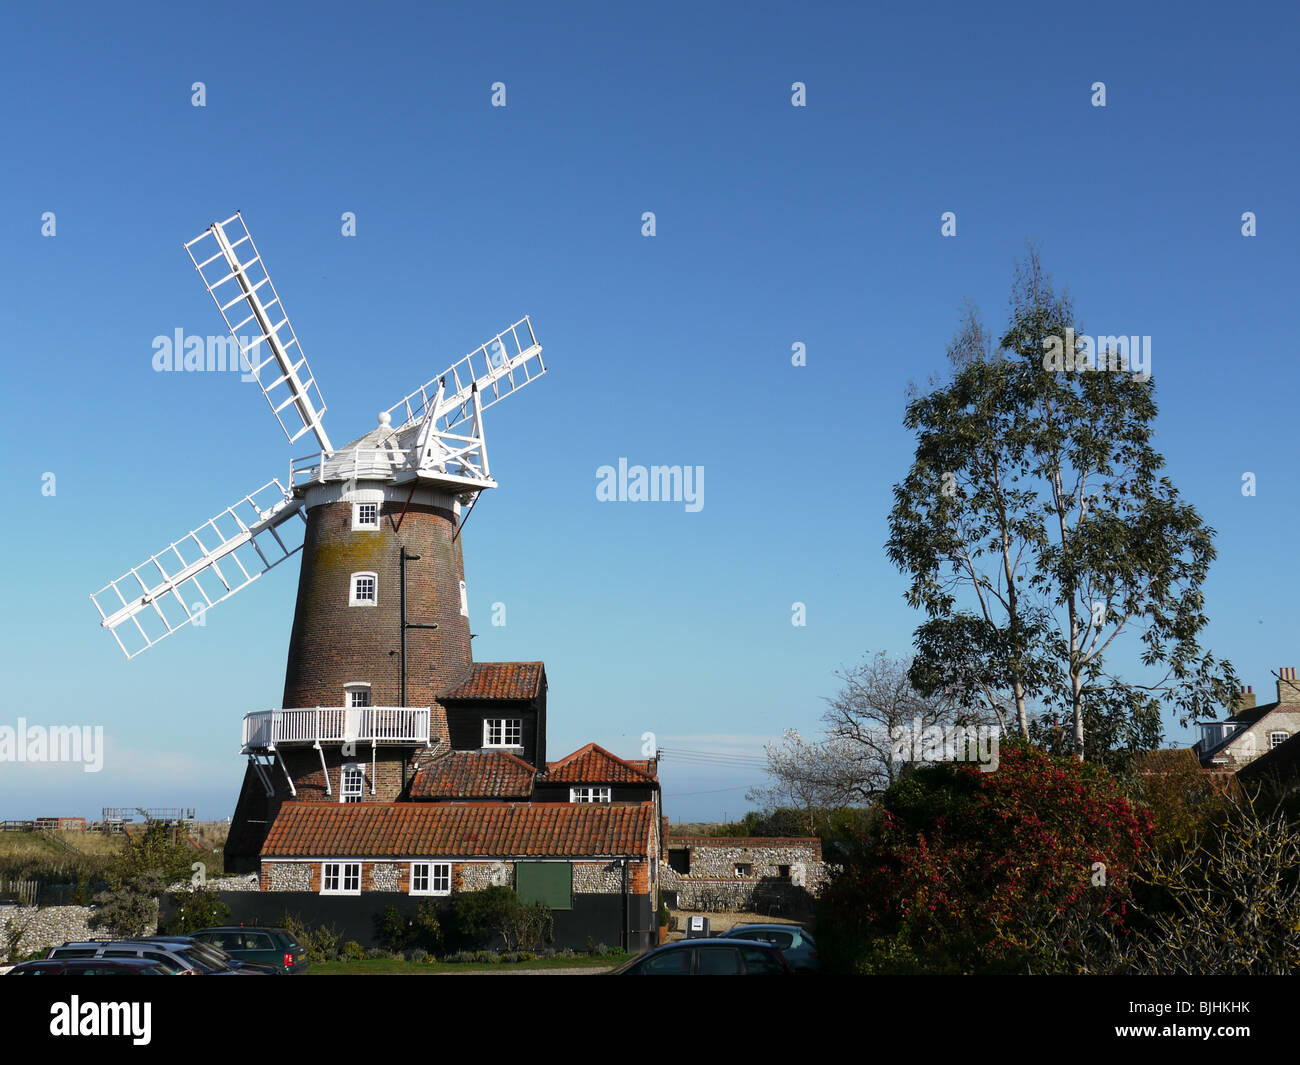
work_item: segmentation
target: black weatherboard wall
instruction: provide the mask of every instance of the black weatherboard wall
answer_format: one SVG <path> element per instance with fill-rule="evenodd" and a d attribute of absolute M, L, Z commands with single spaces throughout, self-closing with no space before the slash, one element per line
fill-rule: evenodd
<path fill-rule="evenodd" d="M 340 945 L 352 939 L 364 947 L 381 947 L 377 933 L 377 918 L 391 905 L 404 917 L 415 918 L 420 905 L 432 899 L 439 905 L 441 921 L 449 922 L 449 897 L 412 896 L 404 893 L 370 892 L 357 896 L 336 896 L 305 892 L 216 892 L 231 913 L 221 924 L 282 927 L 288 914 L 310 926 L 331 925 L 338 929 Z M 617 947 L 625 945 L 623 935 L 625 917 L 624 896 L 617 894 L 573 894 L 571 910 L 553 910 L 554 940 L 549 946 L 559 949 L 587 950 L 591 943 Z M 626 896 L 626 920 L 633 933 L 628 949 L 635 953 L 651 946 L 652 907 L 649 895 Z M 160 918 L 165 922 L 176 915 L 175 896 L 167 894 L 162 897 Z"/>

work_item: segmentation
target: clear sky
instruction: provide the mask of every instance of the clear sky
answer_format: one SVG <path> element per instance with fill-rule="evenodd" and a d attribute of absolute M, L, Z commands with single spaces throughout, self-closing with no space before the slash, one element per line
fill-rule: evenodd
<path fill-rule="evenodd" d="M 906 384 L 940 370 L 964 299 L 1002 328 L 1014 262 L 1030 238 L 1092 333 L 1150 335 L 1162 449 L 1173 481 L 1218 532 L 1205 641 L 1267 700 L 1278 666 L 1300 664 L 1296 616 L 1300 488 L 1296 476 L 1297 8 L 1284 4 L 803 4 L 66 4 L 0 13 L 0 327 L 7 520 L 0 646 L 8 695 L 0 723 L 101 725 L 108 740 L 104 770 L 0 764 L 0 817 L 98 813 L 102 805 L 197 805 L 203 818 L 231 814 L 244 767 L 238 754 L 241 716 L 280 700 L 297 565 L 282 568 L 130 663 L 100 626 L 87 594 L 275 476 L 307 448 L 287 443 L 255 387 L 230 374 L 154 372 L 154 337 L 224 331 L 181 244 L 241 208 L 319 379 L 336 442 L 367 432 L 381 410 L 525 313 L 532 314 L 550 373 L 487 414 L 495 489 L 466 526 L 465 555 L 477 658 L 546 660 L 552 756 L 592 740 L 636 757 L 646 730 L 664 747 L 754 759 L 788 727 L 813 736 L 837 670 L 876 650 L 906 652 L 918 621 L 884 552 L 892 485 L 906 474 L 914 442 L 901 426 Z M 663 766 L 666 811 L 676 820 L 738 815 L 757 769 L 668 759 Z M 619 461 L 704 467 L 704 505 L 598 502 L 596 469 Z M 1241 235 L 1244 211 L 1256 213 L 1258 236 Z M 956 237 L 940 236 L 945 211 L 956 213 Z"/>

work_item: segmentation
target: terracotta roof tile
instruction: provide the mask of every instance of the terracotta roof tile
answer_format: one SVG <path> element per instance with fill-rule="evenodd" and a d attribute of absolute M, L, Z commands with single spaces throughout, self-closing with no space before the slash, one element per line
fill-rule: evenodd
<path fill-rule="evenodd" d="M 619 758 L 595 743 L 591 743 L 562 759 L 548 763 L 543 779 L 546 783 L 595 783 L 602 784 L 629 783 L 652 784 L 657 783 L 656 778 L 644 769 L 626 760 Z"/>
<path fill-rule="evenodd" d="M 541 694 L 545 674 L 543 662 L 533 662 L 485 662 L 474 663 L 470 677 L 442 694 L 440 700 L 500 699 L 511 700 L 529 700 Z"/>
<path fill-rule="evenodd" d="M 635 805 L 498 803 L 492 804 L 366 803 L 288 802 L 283 805 L 260 852 L 263 858 L 525 858 L 536 857 L 573 858 L 644 856 L 648 853 L 653 803 Z"/>
<path fill-rule="evenodd" d="M 470 799 L 474 798 L 525 799 L 531 794 L 535 773 L 534 767 L 516 756 L 504 751 L 446 751 L 422 762 L 412 784 L 410 797 L 419 799 L 440 798 Z"/>

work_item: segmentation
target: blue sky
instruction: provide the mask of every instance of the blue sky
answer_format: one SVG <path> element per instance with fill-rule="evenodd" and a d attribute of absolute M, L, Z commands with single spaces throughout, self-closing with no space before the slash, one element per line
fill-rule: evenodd
<path fill-rule="evenodd" d="M 0 249 L 0 345 L 4 345 L 5 587 L 0 648 L 11 698 L 0 722 L 102 725 L 108 738 L 105 770 L 0 764 L 0 817 L 97 813 L 102 805 L 197 805 L 205 818 L 230 814 L 242 774 L 238 726 L 244 713 L 278 704 L 297 572 L 288 564 L 130 663 L 100 626 L 87 594 L 273 477 L 306 448 L 288 445 L 254 387 L 231 375 L 153 372 L 153 337 L 223 331 L 181 244 L 242 209 L 317 375 L 336 442 L 371 429 L 376 413 L 524 314 L 532 314 L 550 373 L 487 415 L 495 489 L 466 526 L 465 554 L 477 658 L 546 660 L 553 755 L 594 740 L 633 757 L 646 730 L 664 747 L 754 757 L 787 727 L 814 734 L 837 670 L 876 650 L 906 652 L 916 623 L 884 551 L 892 485 L 906 474 L 914 442 L 901 426 L 906 384 L 941 370 L 963 299 L 1003 326 L 1013 264 L 1031 238 L 1091 332 L 1149 335 L 1168 475 L 1218 532 L 1205 641 L 1267 699 L 1276 667 L 1300 664 L 1295 614 L 1300 493 L 1295 465 L 1296 11 L 1281 5 L 1092 4 L 1068 14 L 1025 3 L 870 11 L 859 5 L 458 5 L 69 5 L 0 14 Z M 619 461 L 705 467 L 705 505 L 596 502 L 596 469 Z M 665 808 L 674 819 L 737 815 L 757 770 L 666 761 Z M 956 212 L 957 236 L 940 236 L 942 212 Z M 1256 212 L 1258 236 L 1241 236 L 1242 212 Z M 1107 107 L 1090 106 L 1093 82 L 1106 82 Z M 791 603 L 806 603 L 807 626 L 791 626 Z M 793 82 L 806 83 L 807 107 L 791 106 Z M 791 366 L 793 343 L 806 344 L 807 366 Z M 191 106 L 193 82 L 205 83 L 206 107 Z M 495 602 L 506 603 L 507 625 L 489 624 Z M 1242 473 L 1256 474 L 1257 495 L 1242 496 Z M 506 84 L 506 107 L 490 106 L 496 81 Z"/>

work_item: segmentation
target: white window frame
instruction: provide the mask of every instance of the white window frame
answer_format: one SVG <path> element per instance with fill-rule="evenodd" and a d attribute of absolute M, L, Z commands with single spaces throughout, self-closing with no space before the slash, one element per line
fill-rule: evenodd
<path fill-rule="evenodd" d="M 411 862 L 410 883 L 410 895 L 447 896 L 451 894 L 452 863 L 448 861 Z M 416 889 L 417 870 L 423 870 L 423 878 L 426 886 L 422 889 Z"/>
<path fill-rule="evenodd" d="M 459 580 L 460 614 L 465 617 L 469 617 L 467 594 L 467 588 L 465 580 Z"/>
<path fill-rule="evenodd" d="M 1270 750 L 1276 748 L 1290 739 L 1291 733 L 1279 730 L 1269 732 Z"/>
<path fill-rule="evenodd" d="M 611 786 L 582 786 L 570 788 L 570 803 L 611 803 Z"/>
<path fill-rule="evenodd" d="M 341 766 L 339 796 L 339 801 L 342 805 L 350 802 L 348 788 L 349 776 L 353 773 L 353 779 L 359 782 L 359 790 L 350 793 L 356 797 L 350 801 L 357 803 L 364 802 L 365 790 L 365 763 L 348 763 Z"/>
<path fill-rule="evenodd" d="M 733 864 L 733 873 L 736 878 L 749 878 L 754 876 L 754 867 L 753 862 L 737 862 Z M 749 872 L 742 872 L 742 867 L 747 867 Z"/>
<path fill-rule="evenodd" d="M 344 684 L 344 707 L 349 709 L 366 708 L 372 706 L 371 691 L 371 684 L 367 682 L 349 682 Z M 353 696 L 363 694 L 366 698 L 365 703 L 355 703 Z"/>
<path fill-rule="evenodd" d="M 349 583 L 349 606 L 355 606 L 372 607 L 377 605 L 378 595 L 378 580 L 376 572 L 367 571 L 351 573 Z M 359 585 L 360 581 L 367 578 L 373 581 L 373 598 L 363 599 L 358 596 Z"/>
<path fill-rule="evenodd" d="M 483 728 L 483 747 L 497 749 L 517 749 L 523 747 L 523 718 L 485 718 Z M 502 738 L 502 742 L 492 742 L 493 724 L 499 725 Z M 518 735 L 518 742 L 506 742 L 512 724 Z"/>
<path fill-rule="evenodd" d="M 380 519 L 381 503 L 373 500 L 353 502 L 352 521 L 352 531 L 377 531 L 380 527 Z M 374 522 L 366 522 L 362 520 L 362 508 L 374 508 Z"/>
<path fill-rule="evenodd" d="M 321 895 L 360 895 L 363 866 L 361 862 L 336 861 L 322 863 Z M 354 876 L 356 884 L 355 890 L 348 887 L 348 880 L 353 877 L 352 870 L 356 870 Z M 336 871 L 333 875 L 334 887 L 328 887 L 331 877 L 329 870 L 332 868 Z"/>

